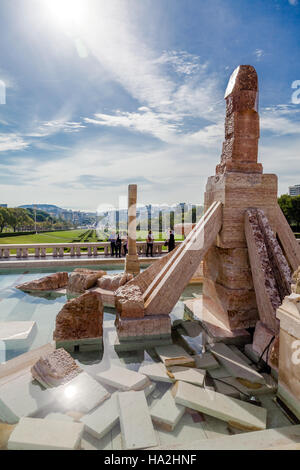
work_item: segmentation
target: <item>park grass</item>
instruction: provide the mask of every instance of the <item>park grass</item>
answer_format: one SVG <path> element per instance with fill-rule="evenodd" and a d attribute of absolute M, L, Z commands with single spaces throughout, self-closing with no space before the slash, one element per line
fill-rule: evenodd
<path fill-rule="evenodd" d="M 16 236 L 12 237 L 7 236 L 7 237 L 0 238 L 0 244 L 24 244 L 47 243 L 71 243 L 75 239 L 87 231 L 85 230 L 71 230 L 69 231 L 45 232 L 36 234 L 32 234 Z"/>
<path fill-rule="evenodd" d="M 0 238 L 0 245 L 10 244 L 14 245 L 19 244 L 40 244 L 44 243 L 48 244 L 55 243 L 70 243 L 74 242 L 91 243 L 96 243 L 100 240 L 107 241 L 109 235 L 95 230 L 88 230 L 83 229 L 79 230 L 75 230 L 51 232 L 45 232 L 36 234 L 32 234 L 9 237 L 10 236 Z M 141 231 L 137 231 L 137 241 L 145 241 L 149 231 L 143 230 Z M 162 241 L 166 240 L 167 234 L 165 233 L 160 234 L 154 231 L 153 233 L 156 241 Z M 181 235 L 175 235 L 175 240 L 182 240 Z M 28 250 L 30 254 L 34 253 L 34 248 Z M 51 253 L 53 249 L 47 248 L 47 253 Z M 11 250 L 11 254 L 16 254 L 16 250 Z M 167 248 L 163 246 L 163 251 L 167 250 Z M 121 235 L 124 232 L 120 231 Z M 69 251 L 67 248 L 65 252 Z"/>

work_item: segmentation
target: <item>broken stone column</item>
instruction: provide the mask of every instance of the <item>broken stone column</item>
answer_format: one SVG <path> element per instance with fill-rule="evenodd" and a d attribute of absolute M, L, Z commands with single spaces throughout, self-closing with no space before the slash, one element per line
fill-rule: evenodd
<path fill-rule="evenodd" d="M 137 253 L 136 240 L 136 215 L 137 193 L 137 185 L 132 184 L 128 186 L 128 253 L 126 257 L 125 266 L 125 272 L 130 273 L 136 275 L 140 273 L 140 268 L 139 261 Z"/>
<path fill-rule="evenodd" d="M 280 321 L 279 360 L 278 391 L 277 395 L 296 416 L 300 420 L 300 294 L 293 293 L 286 297 L 277 311 L 277 317 Z"/>
<path fill-rule="evenodd" d="M 259 127 L 258 102 L 258 81 L 255 69 L 248 65 L 241 65 L 232 73 L 225 95 L 226 105 L 225 138 L 220 164 L 216 167 L 216 174 L 208 179 L 205 195 L 205 212 L 214 201 L 221 201 L 223 205 L 223 221 L 222 228 L 213 247 L 209 251 L 205 258 L 204 265 L 203 307 L 221 321 L 225 327 L 231 330 L 254 327 L 258 319 L 258 311 L 247 247 L 244 226 L 244 211 L 250 207 L 262 208 L 273 230 L 276 225 L 277 191 L 277 176 L 272 174 L 262 174 L 262 165 L 257 162 L 258 153 Z"/>

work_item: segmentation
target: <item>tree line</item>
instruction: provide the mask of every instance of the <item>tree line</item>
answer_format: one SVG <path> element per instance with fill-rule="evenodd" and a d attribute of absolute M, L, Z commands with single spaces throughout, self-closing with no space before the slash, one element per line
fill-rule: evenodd
<path fill-rule="evenodd" d="M 290 196 L 285 194 L 281 196 L 278 200 L 278 202 L 289 224 L 294 232 L 300 232 L 300 196 Z"/>
<path fill-rule="evenodd" d="M 72 223 L 65 221 L 61 219 L 57 219 L 46 212 L 39 210 L 36 211 L 36 224 L 35 221 L 35 212 L 33 209 L 13 208 L 8 208 L 0 207 L 0 232 L 9 231 L 17 232 L 34 231 L 36 226 L 38 231 L 53 230 L 51 229 L 57 230 L 70 228 L 74 227 Z"/>

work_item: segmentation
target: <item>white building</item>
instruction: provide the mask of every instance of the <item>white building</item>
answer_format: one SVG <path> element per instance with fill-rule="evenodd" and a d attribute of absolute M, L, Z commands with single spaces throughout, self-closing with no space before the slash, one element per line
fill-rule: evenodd
<path fill-rule="evenodd" d="M 289 195 L 292 196 L 299 196 L 300 194 L 300 184 L 298 185 L 296 185 L 289 187 Z"/>

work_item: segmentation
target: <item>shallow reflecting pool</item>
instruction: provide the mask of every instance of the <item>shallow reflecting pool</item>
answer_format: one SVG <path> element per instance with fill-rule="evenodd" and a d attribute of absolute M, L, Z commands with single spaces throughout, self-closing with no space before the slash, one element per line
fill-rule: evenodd
<path fill-rule="evenodd" d="M 27 271 L 21 270 L 13 272 L 0 271 L 0 322 L 23 321 L 35 321 L 37 326 L 32 341 L 27 350 L 35 349 L 51 342 L 55 323 L 56 316 L 67 300 L 66 296 L 54 298 L 32 296 L 16 289 L 16 285 L 51 274 L 56 271 L 47 269 L 32 269 Z M 154 349 L 117 353 L 110 339 L 115 330 L 114 322 L 115 318 L 115 311 L 105 307 L 104 312 L 103 352 L 74 353 L 73 357 L 81 368 L 92 377 L 97 380 L 97 375 L 113 366 L 124 367 L 137 372 L 141 365 L 145 365 L 160 361 Z M 158 445 L 163 446 L 188 443 L 197 440 L 231 435 L 232 431 L 224 421 L 187 409 L 179 423 L 172 432 L 161 429 L 154 425 Z M 185 341 L 185 347 L 191 346 L 197 354 L 202 352 L 202 333 L 189 337 L 180 322 L 187 319 L 183 302 L 186 299 L 199 296 L 202 291 L 202 285 L 188 285 L 171 314 L 172 323 L 177 326 L 173 333 L 173 342 L 182 345 Z M 98 439 L 85 432 L 82 441 L 82 448 L 91 450 L 96 449 L 115 450 L 122 449 L 122 442 L 120 425 L 116 424 L 102 439 Z M 292 424 L 273 401 L 274 396 L 270 394 L 261 397 L 262 405 L 268 409 L 268 428 L 286 426 Z M 155 382 L 155 389 L 147 398 L 149 408 L 157 403 L 172 385 L 171 383 Z M 38 413 L 35 417 L 43 418 L 50 413 L 66 413 L 66 409 L 62 402 L 56 400 L 45 410 Z M 13 350 L 6 350 L 3 342 L 0 346 L 0 364 L 27 351 Z M 100 266 L 110 274 L 115 274 L 123 271 L 123 266 Z M 110 386 L 105 386 L 108 392 L 115 392 Z M 22 391 L 18 396 L 22 399 Z M 49 392 L 45 390 L 43 394 Z"/>

